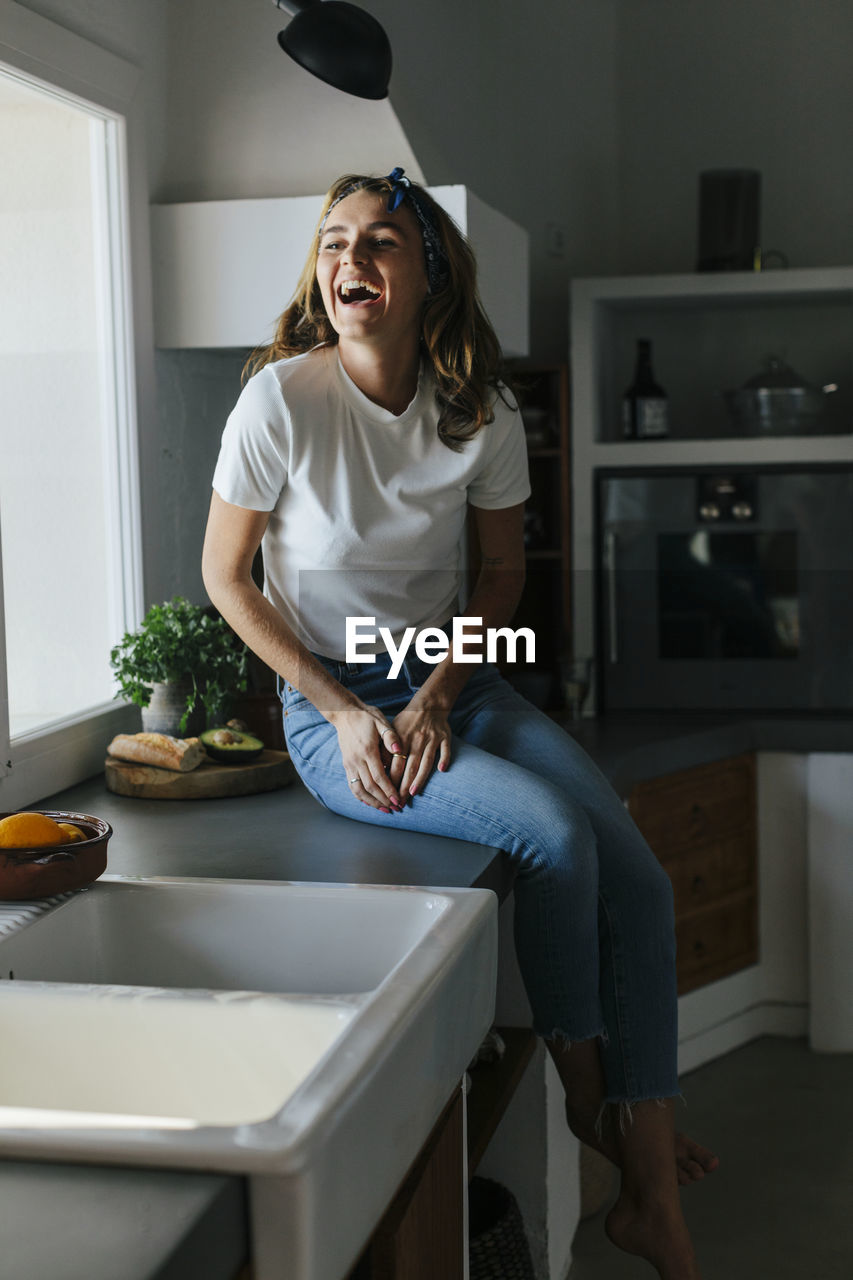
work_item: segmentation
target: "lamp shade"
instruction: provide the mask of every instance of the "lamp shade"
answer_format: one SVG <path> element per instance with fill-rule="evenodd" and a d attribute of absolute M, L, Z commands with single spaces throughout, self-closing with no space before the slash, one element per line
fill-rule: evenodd
<path fill-rule="evenodd" d="M 387 96 L 392 64 L 392 53 L 386 33 L 378 21 L 369 14 L 344 0 L 322 0 L 302 7 L 286 28 L 278 34 L 278 41 L 283 50 L 298 63 L 317 78 L 348 93 L 367 99 L 381 99 Z"/>

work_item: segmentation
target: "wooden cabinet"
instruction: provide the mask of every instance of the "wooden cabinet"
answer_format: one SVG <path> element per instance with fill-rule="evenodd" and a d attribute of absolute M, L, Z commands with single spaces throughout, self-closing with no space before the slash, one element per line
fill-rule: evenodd
<path fill-rule="evenodd" d="M 462 1089 L 451 1099 L 347 1280 L 457 1280 L 462 1280 L 464 1266 Z M 469 1073 L 470 1089 L 467 1102 L 467 1146 L 469 1179 L 473 1174 L 531 1059 L 537 1039 L 529 1028 L 497 1028 L 506 1048 L 500 1060 L 478 1063 Z"/>
<path fill-rule="evenodd" d="M 640 783 L 629 793 L 628 804 L 631 814 L 672 880 L 675 900 L 678 986 L 680 995 L 758 962 L 758 896 L 755 756 L 750 753 Z"/>
<path fill-rule="evenodd" d="M 464 1269 L 463 1178 L 463 1095 L 460 1087 L 449 1102 L 348 1279 L 353 1280 L 434 1280 L 440 1276 L 446 1280 L 463 1280 Z"/>

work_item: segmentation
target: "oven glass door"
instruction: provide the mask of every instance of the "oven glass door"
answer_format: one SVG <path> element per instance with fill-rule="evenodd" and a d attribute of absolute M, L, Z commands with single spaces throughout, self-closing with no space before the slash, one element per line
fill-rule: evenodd
<path fill-rule="evenodd" d="M 795 659 L 799 652 L 800 608 L 798 562 L 798 535 L 796 530 L 761 531 L 757 530 L 700 528 L 692 532 L 658 532 L 656 542 L 657 622 L 660 660 L 707 661 L 750 659 Z"/>
<path fill-rule="evenodd" d="M 600 474 L 598 478 L 599 544 L 597 595 L 601 697 L 604 710 L 849 710 L 853 705 L 853 472 L 817 469 L 806 471 Z"/>

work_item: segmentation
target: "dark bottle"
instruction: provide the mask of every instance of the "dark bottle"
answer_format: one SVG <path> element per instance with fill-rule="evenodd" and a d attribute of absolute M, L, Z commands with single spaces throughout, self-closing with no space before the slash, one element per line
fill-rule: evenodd
<path fill-rule="evenodd" d="M 661 438 L 668 435 L 668 401 L 665 390 L 655 381 L 651 359 L 652 343 L 647 339 L 640 339 L 637 343 L 637 353 L 634 380 L 623 396 L 623 436 L 627 439 L 638 439 Z"/>

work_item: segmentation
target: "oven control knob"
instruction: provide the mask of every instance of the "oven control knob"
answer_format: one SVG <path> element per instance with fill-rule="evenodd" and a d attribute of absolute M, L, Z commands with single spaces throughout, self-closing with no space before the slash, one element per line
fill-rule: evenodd
<path fill-rule="evenodd" d="M 714 520 L 719 519 L 721 512 L 718 504 L 711 502 L 703 502 L 699 508 L 699 513 L 703 520 Z"/>
<path fill-rule="evenodd" d="M 733 504 L 731 508 L 733 517 L 738 520 L 749 520 L 753 515 L 753 509 L 750 503 L 743 501 L 738 501 Z"/>

